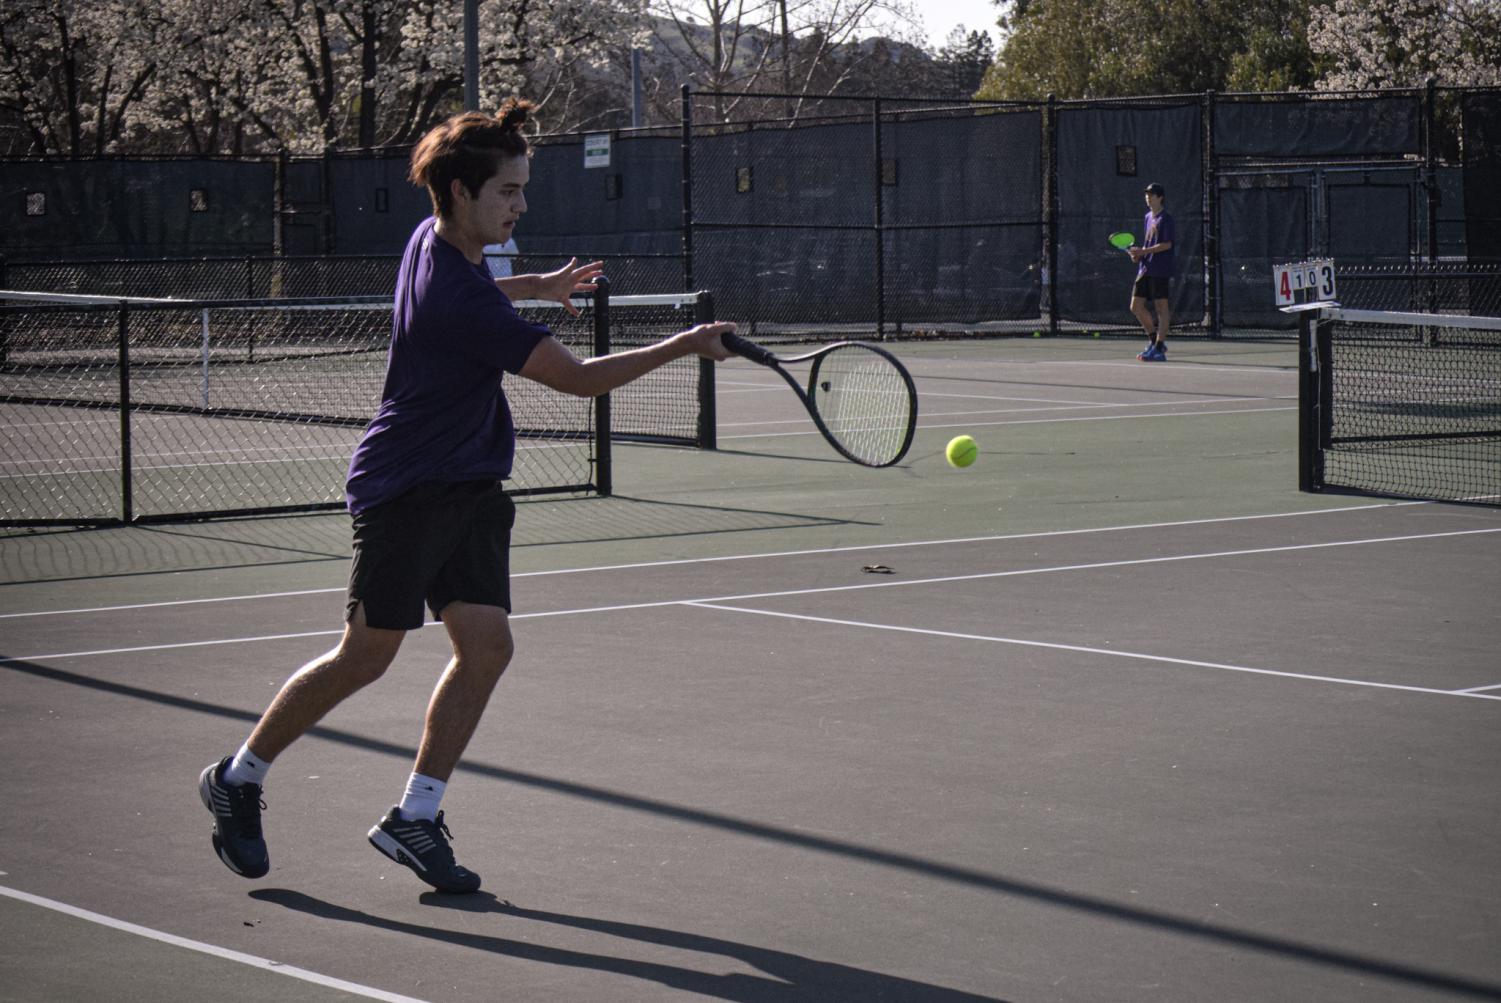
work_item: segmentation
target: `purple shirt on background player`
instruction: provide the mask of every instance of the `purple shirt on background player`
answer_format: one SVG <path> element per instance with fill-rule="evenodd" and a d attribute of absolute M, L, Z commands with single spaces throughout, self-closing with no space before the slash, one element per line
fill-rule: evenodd
<path fill-rule="evenodd" d="M 1175 224 L 1172 216 L 1165 209 L 1158 213 L 1147 212 L 1144 217 L 1142 247 L 1150 247 L 1162 243 L 1176 244 Z M 1164 278 L 1172 278 L 1174 274 L 1174 246 L 1164 251 L 1146 255 L 1140 261 L 1137 276 L 1150 276 Z"/>
<path fill-rule="evenodd" d="M 515 449 L 514 427 L 502 386 L 503 373 L 517 374 L 549 329 L 521 318 L 483 264 L 472 264 L 461 251 L 434 233 L 435 217 L 420 223 L 409 240 L 400 268 L 395 295 L 392 337 L 381 404 L 353 453 L 347 483 L 348 511 L 359 513 L 422 483 L 504 479 L 510 475 Z"/>

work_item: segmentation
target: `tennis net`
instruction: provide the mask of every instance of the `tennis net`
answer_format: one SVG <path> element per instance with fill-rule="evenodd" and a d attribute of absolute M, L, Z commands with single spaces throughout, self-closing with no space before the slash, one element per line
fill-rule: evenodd
<path fill-rule="evenodd" d="M 392 320 L 390 299 L 237 301 L 154 299 L 0 291 L 0 525 L 97 524 L 318 510 L 340 507 L 349 455 L 380 400 Z M 611 493 L 613 439 L 713 446 L 712 366 L 684 358 L 599 401 L 573 398 L 517 377 L 503 381 L 518 431 L 517 461 L 508 489 L 515 495 Z M 587 357 L 652 341 L 697 322 L 708 308 L 706 295 L 615 297 L 605 284 L 594 297 L 576 300 L 577 318 L 555 303 L 518 302 L 522 314 L 545 324 L 575 353 Z"/>
<path fill-rule="evenodd" d="M 1332 488 L 1401 497 L 1501 504 L 1501 318 L 1354 310 L 1331 307 L 1303 315 L 1300 360 L 1300 487 L 1311 492 Z"/>

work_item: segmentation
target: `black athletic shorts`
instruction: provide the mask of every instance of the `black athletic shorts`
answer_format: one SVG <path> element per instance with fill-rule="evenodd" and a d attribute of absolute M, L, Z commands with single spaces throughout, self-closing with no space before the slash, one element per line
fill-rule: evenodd
<path fill-rule="evenodd" d="M 1151 300 L 1164 300 L 1169 298 L 1170 279 L 1166 277 L 1143 275 L 1136 279 L 1133 289 L 1133 298 L 1143 298 Z"/>
<path fill-rule="evenodd" d="M 515 514 L 514 504 L 498 482 L 484 481 L 424 484 L 353 516 L 353 557 L 345 617 L 352 619 L 358 606 L 363 602 L 368 626 L 408 631 L 424 625 L 423 601 L 439 620 L 444 607 L 455 600 L 510 609 L 509 574 L 509 542 Z"/>

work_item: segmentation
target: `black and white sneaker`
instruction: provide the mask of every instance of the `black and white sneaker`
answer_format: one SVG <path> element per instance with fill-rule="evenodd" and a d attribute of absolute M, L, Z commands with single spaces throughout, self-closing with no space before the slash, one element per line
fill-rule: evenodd
<path fill-rule="evenodd" d="M 260 878 L 269 872 L 268 850 L 262 834 L 261 811 L 265 806 L 261 799 L 262 787 L 252 784 L 233 786 L 223 782 L 222 774 L 232 760 L 226 758 L 205 768 L 200 776 L 199 793 L 204 804 L 213 815 L 215 824 L 212 841 L 216 853 L 231 870 L 247 878 Z"/>
<path fill-rule="evenodd" d="M 444 812 L 438 812 L 435 820 L 409 820 L 402 818 L 398 809 L 394 806 L 368 834 L 370 843 L 392 860 L 409 868 L 422 880 L 443 893 L 472 893 L 479 889 L 481 881 L 478 875 L 457 864 L 448 841 L 453 836 L 444 823 Z"/>

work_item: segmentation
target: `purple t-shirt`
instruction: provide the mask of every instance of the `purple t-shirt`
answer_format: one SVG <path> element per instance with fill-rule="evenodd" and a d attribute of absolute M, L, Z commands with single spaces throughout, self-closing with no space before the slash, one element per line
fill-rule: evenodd
<path fill-rule="evenodd" d="M 455 247 L 434 233 L 434 218 L 418 225 L 408 242 L 400 268 L 394 300 L 393 327 L 381 404 L 352 455 L 346 489 L 348 509 L 355 514 L 423 483 L 505 479 L 510 474 L 515 452 L 515 430 L 502 386 L 503 373 L 517 373 L 549 329 L 521 318 L 483 264 L 472 263 Z"/>
<path fill-rule="evenodd" d="M 1144 217 L 1143 230 L 1144 234 L 1142 247 L 1152 246 L 1161 242 L 1172 242 L 1174 247 L 1162 252 L 1147 255 L 1140 260 L 1137 277 L 1148 276 L 1171 278 L 1174 274 L 1174 254 L 1176 243 L 1174 219 L 1165 209 L 1159 214 L 1147 213 Z"/>

